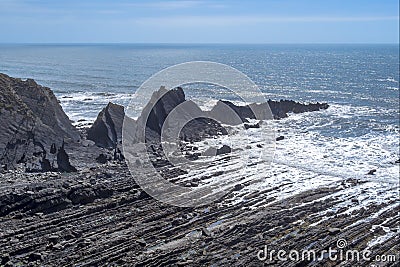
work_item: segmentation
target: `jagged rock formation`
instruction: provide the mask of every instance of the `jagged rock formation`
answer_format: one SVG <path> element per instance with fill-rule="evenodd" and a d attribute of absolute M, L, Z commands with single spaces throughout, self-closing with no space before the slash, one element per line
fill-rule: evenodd
<path fill-rule="evenodd" d="M 65 139 L 68 142 L 76 141 L 80 139 L 80 134 L 71 123 L 67 115 L 65 114 L 52 91 L 48 88 L 39 85 L 32 79 L 23 80 L 10 77 L 4 74 L 0 74 L 0 119 L 2 126 L 0 129 L 0 162 L 3 169 L 13 169 L 17 163 L 28 163 L 34 157 L 43 157 L 51 148 L 52 144 L 60 146 Z M 43 169 L 48 169 L 48 162 L 42 159 Z"/>
<path fill-rule="evenodd" d="M 97 118 L 91 127 L 87 132 L 87 139 L 95 142 L 97 146 L 108 148 L 115 148 L 122 139 L 122 127 L 125 113 L 124 111 L 124 107 L 120 105 L 114 104 L 110 102 L 103 110 L 99 113 Z"/>
<path fill-rule="evenodd" d="M 57 171 L 64 172 L 75 172 L 77 171 L 76 168 L 71 165 L 69 161 L 69 157 L 64 148 L 64 142 L 57 153 Z"/>
<path fill-rule="evenodd" d="M 183 89 L 180 87 L 170 90 L 161 87 L 158 91 L 154 92 L 150 101 L 144 108 L 141 115 L 138 119 L 135 126 L 137 130 L 134 130 L 137 139 L 142 139 L 141 137 L 143 129 L 145 129 L 145 138 L 146 142 L 160 142 L 161 130 L 166 122 L 169 126 L 164 128 L 166 130 L 182 129 L 179 134 L 180 138 L 186 141 L 197 141 L 207 137 L 228 134 L 221 124 L 215 120 L 208 118 L 207 114 L 198 107 L 197 104 L 192 101 L 186 99 Z M 170 120 L 166 121 L 167 118 L 173 110 L 178 116 Z"/>
<path fill-rule="evenodd" d="M 268 116 L 269 107 L 266 105 L 260 106 L 262 105 L 254 105 L 238 106 L 231 102 L 223 100 L 219 100 L 215 106 L 208 112 L 210 116 L 217 118 L 221 122 L 225 124 L 231 125 L 235 125 L 249 121 L 246 119 L 272 119 L 271 116 Z M 231 112 L 226 112 L 227 108 L 234 111 L 238 115 L 240 119 L 233 117 Z"/>
<path fill-rule="evenodd" d="M 245 180 L 240 174 L 231 192 L 216 202 L 196 208 L 184 208 L 172 206 L 153 199 L 136 184 L 123 160 L 122 152 L 116 147 L 112 160 L 103 165 L 87 166 L 72 174 L 9 172 L 2 172 L 0 182 L 0 266 L 13 266 L 202 266 L 206 265 L 225 266 L 254 266 L 267 265 L 328 266 L 353 264 L 345 259 L 332 260 L 328 257 L 322 257 L 318 260 L 278 261 L 275 254 L 273 259 L 260 260 L 257 254 L 267 246 L 287 251 L 317 251 L 317 256 L 326 254 L 326 248 L 336 248 L 339 239 L 348 240 L 348 246 L 342 251 L 372 251 L 371 258 L 376 255 L 395 256 L 394 261 L 380 262 L 381 266 L 396 266 L 399 257 L 397 184 L 383 182 L 379 179 L 334 178 L 331 174 L 320 173 L 304 168 L 278 163 L 270 173 L 254 169 L 261 176 Z M 226 145 L 216 150 L 222 157 L 205 165 L 199 165 L 199 171 L 185 175 L 173 168 L 164 170 L 167 178 L 178 184 L 206 188 L 217 179 L 232 179 L 243 167 L 237 164 L 227 164 L 228 160 L 240 158 L 242 149 L 232 149 Z M 27 146 L 43 169 L 53 168 L 58 160 L 66 159 L 64 147 L 41 138 L 48 128 L 32 114 L 33 122 L 43 125 L 42 132 L 32 131 L 24 124 L 25 132 L 18 131 L 18 138 L 1 144 L 9 151 Z M 80 143 L 73 152 L 81 154 L 82 164 L 95 159 L 93 151 L 112 152 Z M 302 106 L 286 102 L 271 108 L 278 118 L 289 112 L 301 112 Z M 21 103 L 19 112 L 12 106 L 0 109 L 8 114 L 12 109 L 14 118 L 20 118 L 30 110 L 22 100 L 15 98 Z M 157 107 L 158 114 L 152 123 L 165 122 L 165 112 L 173 109 Z M 16 159 L 20 164 L 29 163 L 30 154 L 21 153 Z M 357 265 L 364 266 L 375 262 L 361 257 Z M 5 98 L 13 96 L 5 86 L 4 91 L 0 91 L 0 96 Z M 14 132 L 8 127 L 0 133 L 9 135 Z M 153 123 L 151 132 L 157 135 L 157 126 Z M 248 128 L 258 128 L 258 124 L 248 124 Z M 0 115 L 5 123 L 13 121 Z M 261 160 L 261 167 L 270 168 Z M 250 114 L 243 111 L 241 119 Z M 144 171 L 139 174 L 147 177 L 148 173 Z M 220 171 L 223 165 L 228 171 Z M 158 149 L 153 143 L 151 148 Z"/>
<path fill-rule="evenodd" d="M 288 113 L 292 112 L 295 113 L 300 113 L 316 111 L 323 109 L 326 109 L 330 106 L 326 103 L 313 103 L 305 104 L 297 102 L 290 100 L 282 100 L 278 101 L 268 100 L 267 102 L 259 104 L 254 103 L 249 105 L 240 106 L 233 103 L 229 101 L 219 100 L 209 113 L 212 116 L 216 118 L 221 122 L 227 124 L 234 125 L 241 122 L 236 120 L 230 115 L 223 111 L 227 106 L 235 112 L 240 118 L 242 122 L 248 122 L 247 118 L 248 119 L 258 119 L 262 120 L 273 119 L 280 119 L 288 117 Z"/>
<path fill-rule="evenodd" d="M 258 104 L 252 104 L 244 106 L 238 106 L 231 102 L 222 100 L 218 101 L 211 111 L 203 111 L 192 101 L 186 100 L 184 90 L 180 87 L 170 90 L 161 87 L 158 91 L 154 92 L 149 102 L 144 108 L 136 122 L 130 119 L 127 124 L 130 129 L 125 132 L 133 135 L 132 140 L 144 140 L 147 142 L 160 142 L 161 131 L 167 118 L 173 111 L 179 114 L 179 119 L 168 121 L 169 127 L 163 128 L 170 129 L 183 128 L 179 134 L 181 140 L 188 141 L 198 141 L 206 137 L 228 134 L 220 122 L 231 125 L 235 125 L 246 122 L 250 119 L 279 119 L 287 117 L 289 112 L 297 113 L 315 111 L 328 108 L 329 105 L 325 103 L 304 104 L 293 101 L 285 100 L 276 101 L 270 100 L 266 103 Z M 122 128 L 125 114 L 122 106 L 110 103 L 99 114 L 96 120 L 92 126 L 88 131 L 88 139 L 94 141 L 98 146 L 108 148 L 115 148 L 121 142 Z M 259 124 L 252 125 L 245 124 L 246 129 L 251 128 L 258 128 Z M 233 110 L 236 115 L 232 115 L 232 112 L 227 112 L 227 109 Z M 179 124 L 188 121 L 184 126 Z"/>
<path fill-rule="evenodd" d="M 226 129 L 220 124 L 237 125 L 243 123 L 246 129 L 260 127 L 258 123 L 254 124 L 247 124 L 248 119 L 268 120 L 271 119 L 281 119 L 287 117 L 289 112 L 298 113 L 316 111 L 330 107 L 327 103 L 315 103 L 305 104 L 289 100 L 282 100 L 278 101 L 268 100 L 267 102 L 259 104 L 255 103 L 249 105 L 239 106 L 229 101 L 221 100 L 213 107 L 211 111 L 203 111 L 193 102 L 186 99 L 183 89 L 179 87 L 171 90 L 167 90 L 162 86 L 159 91 L 154 92 L 150 101 L 144 108 L 141 115 L 136 122 L 131 121 L 131 129 L 125 132 L 133 133 L 133 140 L 144 140 L 147 142 L 160 142 L 161 130 L 166 122 L 169 126 L 164 128 L 167 134 L 170 129 L 182 128 L 179 134 L 180 139 L 188 142 L 197 141 L 208 137 L 227 134 Z M 172 111 L 180 115 L 176 118 L 165 121 Z M 102 132 L 107 136 L 106 131 Z M 107 132 L 113 132 L 108 129 Z M 106 141 L 102 141 L 101 143 L 106 143 Z"/>
<path fill-rule="evenodd" d="M 34 172 L 47 172 L 51 171 L 56 172 L 75 172 L 78 170 L 73 166 L 71 165 L 68 154 L 66 152 L 64 146 L 65 146 L 64 141 L 61 146 L 57 149 L 55 145 L 56 144 L 52 144 L 50 149 L 50 153 L 49 155 L 43 147 L 43 150 L 38 152 L 34 152 L 32 156 L 30 157 L 29 161 L 24 160 L 24 161 L 19 160 L 16 164 L 25 163 L 26 172 L 36 173 Z M 23 157 L 25 160 L 25 153 Z"/>
<path fill-rule="evenodd" d="M 165 120 L 170 112 L 176 107 L 180 104 L 186 101 L 185 96 L 183 89 L 179 87 L 175 89 L 167 91 L 163 86 L 160 90 L 154 93 L 150 101 L 144 109 L 144 111 L 138 121 L 145 119 L 143 115 L 148 113 L 148 116 L 145 127 L 159 135 L 161 134 L 161 130 L 163 126 Z M 197 108 L 193 104 L 193 109 Z"/>
<path fill-rule="evenodd" d="M 293 113 L 300 113 L 317 111 L 325 109 L 326 109 L 330 106 L 326 103 L 311 103 L 305 104 L 301 103 L 291 100 L 282 100 L 278 101 L 268 100 L 268 104 L 271 110 L 274 117 L 274 119 L 279 119 L 288 117 L 288 113 L 292 112 Z"/>
<path fill-rule="evenodd" d="M 188 142 L 198 141 L 208 137 L 228 134 L 220 122 L 233 125 L 245 122 L 249 119 L 277 119 L 286 117 L 289 112 L 297 113 L 328 108 L 328 104 L 302 104 L 292 101 L 268 101 L 268 103 L 238 106 L 228 101 L 219 101 L 215 107 L 209 112 L 202 111 L 194 102 L 186 99 L 183 89 L 179 87 L 172 90 L 167 90 L 163 87 L 154 93 L 150 101 L 146 106 L 137 121 L 126 118 L 123 106 L 110 103 L 100 112 L 95 122 L 87 132 L 87 139 L 93 141 L 99 147 L 116 149 L 121 142 L 124 119 L 132 126 L 131 132 L 135 140 L 144 140 L 148 143 L 161 143 L 161 129 L 172 136 L 179 136 L 180 140 Z M 18 164 L 25 164 L 27 171 L 34 172 L 59 171 L 72 172 L 77 171 L 70 163 L 64 147 L 64 140 L 68 142 L 80 140 L 80 136 L 63 111 L 56 98 L 50 89 L 39 85 L 31 79 L 25 81 L 0 74 L 0 119 L 5 126 L 0 129 L 0 161 L 2 169 L 12 169 Z M 114 160 L 123 161 L 123 156 L 121 152 L 114 154 Z M 259 124 L 245 124 L 246 129 L 250 128 L 259 127 Z M 170 119 L 173 112 L 179 115 L 174 119 Z M 174 132 L 177 128 L 182 130 L 178 133 Z M 235 112 L 225 112 L 227 108 Z"/>

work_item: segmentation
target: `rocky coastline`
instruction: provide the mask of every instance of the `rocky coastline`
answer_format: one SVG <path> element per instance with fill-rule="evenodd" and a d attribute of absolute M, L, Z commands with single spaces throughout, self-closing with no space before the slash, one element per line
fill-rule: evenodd
<path fill-rule="evenodd" d="M 338 263 L 325 258 L 318 262 L 304 260 L 300 262 L 260 261 L 256 255 L 269 243 L 272 247 L 301 250 L 307 247 L 322 250 L 336 245 L 338 239 L 345 238 L 350 249 L 360 249 L 369 247 L 374 254 L 395 254 L 399 260 L 398 200 L 394 199 L 363 203 L 353 191 L 364 191 L 380 182 L 354 179 L 331 179 L 331 182 L 305 191 L 299 191 L 297 184 L 288 183 L 285 174 L 294 170 L 287 166 L 277 166 L 274 183 L 267 187 L 253 187 L 261 181 L 240 181 L 220 202 L 197 208 L 181 208 L 168 205 L 153 199 L 136 184 L 129 171 L 122 150 L 122 130 L 125 114 L 124 107 L 110 103 L 100 112 L 95 122 L 86 129 L 75 129 L 50 89 L 39 85 L 33 79 L 23 80 L 0 74 L 0 118 L 3 126 L 0 130 L 0 266 L 242 266 L 259 266 L 265 263 L 276 266 L 333 266 Z M 160 129 L 173 108 L 183 103 L 190 105 L 192 110 L 203 112 L 194 102 L 187 100 L 182 87 L 167 91 L 149 111 L 149 117 L 130 121 L 139 129 L 145 129 L 149 150 L 157 157 L 162 157 L 162 152 L 157 145 L 160 141 Z M 193 121 L 182 131 L 180 138 L 189 145 L 203 139 L 226 134 L 225 126 L 213 120 L 201 118 Z M 327 109 L 328 103 L 303 104 L 291 100 L 267 101 L 273 116 L 265 119 L 284 119 L 291 113 L 311 112 Z M 168 173 L 170 179 L 195 186 L 221 174 L 211 169 L 219 164 L 228 164 L 231 159 L 223 155 L 232 152 L 232 159 L 237 155 L 227 145 L 216 150 L 217 159 L 210 165 L 210 172 L 190 178 L 181 173 Z M 207 112 L 226 124 L 235 124 L 218 113 L 221 105 L 227 105 L 236 112 L 244 129 L 259 128 L 260 124 L 249 122 L 255 118 L 251 108 L 262 111 L 263 105 L 238 106 L 222 99 L 211 111 Z M 304 170 L 297 174 L 317 185 L 320 178 Z M 200 155 L 188 152 L 190 159 L 196 161 Z M 373 243 L 379 237 L 387 238 L 383 244 Z M 394 262 L 384 262 L 381 266 L 395 266 Z M 342 266 L 355 265 L 351 262 L 341 261 Z M 282 192 L 288 192 L 291 197 L 281 198 Z M 357 264 L 362 265 L 371 263 L 362 259 Z M 275 140 L 287 141 L 282 135 Z M 387 236 L 388 229 L 395 235 Z M 190 151 L 194 150 L 195 145 L 191 145 Z"/>

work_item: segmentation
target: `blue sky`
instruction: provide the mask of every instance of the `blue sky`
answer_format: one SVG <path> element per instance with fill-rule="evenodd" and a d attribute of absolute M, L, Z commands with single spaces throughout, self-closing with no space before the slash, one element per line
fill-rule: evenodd
<path fill-rule="evenodd" d="M 132 1 L 124 0 L 70 0 L 66 1 L 48 0 L 0 0 L 0 43 L 179 43 L 399 43 L 399 0 L 296 0 L 233 1 L 221 0 L 147 0 Z"/>

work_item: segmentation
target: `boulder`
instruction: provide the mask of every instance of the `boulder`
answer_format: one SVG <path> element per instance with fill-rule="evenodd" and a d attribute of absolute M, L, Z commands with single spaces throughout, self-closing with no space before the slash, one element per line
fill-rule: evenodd
<path fill-rule="evenodd" d="M 233 191 L 239 191 L 244 188 L 244 185 L 242 184 L 236 184 L 233 189 Z"/>
<path fill-rule="evenodd" d="M 336 228 L 330 227 L 332 228 L 328 228 L 328 231 L 329 235 L 335 235 L 341 232 L 342 231 L 338 228 Z"/>
<path fill-rule="evenodd" d="M 56 235 L 51 235 L 48 237 L 48 241 L 53 244 L 57 244 L 59 242 L 60 238 L 60 236 Z"/>
<path fill-rule="evenodd" d="M 69 157 L 64 148 L 64 142 L 57 153 L 57 170 L 61 172 L 75 172 L 78 170 L 73 166 L 71 165 L 69 161 Z"/>
<path fill-rule="evenodd" d="M 220 148 L 210 147 L 201 154 L 204 156 L 210 156 L 221 155 L 231 153 L 232 150 L 231 147 L 227 146 L 228 145 L 224 145 Z"/>
<path fill-rule="evenodd" d="M 96 194 L 92 187 L 82 187 L 78 186 L 71 189 L 71 190 L 68 195 L 68 197 L 72 202 L 74 204 L 87 204 L 93 202 L 96 198 Z"/>
<path fill-rule="evenodd" d="M 39 252 L 33 252 L 29 255 L 28 259 L 30 262 L 41 261 L 43 260 L 43 255 Z"/>
<path fill-rule="evenodd" d="M 230 146 L 224 145 L 222 147 L 217 149 L 216 155 L 219 155 L 231 153 L 232 150 Z"/>
<path fill-rule="evenodd" d="M 113 190 L 110 188 L 109 188 L 104 185 L 100 184 L 101 185 L 97 185 L 94 189 L 95 194 L 97 198 L 107 198 L 113 195 Z"/>
<path fill-rule="evenodd" d="M 245 129 L 258 128 L 260 128 L 260 123 L 253 124 L 249 124 L 245 123 L 244 125 Z"/>
<path fill-rule="evenodd" d="M 4 265 L 10 261 L 10 259 L 11 259 L 9 254 L 7 253 L 3 254 L 0 256 L 0 264 L 3 265 Z"/>
<path fill-rule="evenodd" d="M 96 158 L 96 161 L 101 164 L 103 164 L 107 163 L 110 159 L 106 154 L 102 153 Z"/>
<path fill-rule="evenodd" d="M 91 147 L 95 145 L 95 142 L 91 140 L 83 140 L 82 142 L 82 146 L 87 147 Z"/>

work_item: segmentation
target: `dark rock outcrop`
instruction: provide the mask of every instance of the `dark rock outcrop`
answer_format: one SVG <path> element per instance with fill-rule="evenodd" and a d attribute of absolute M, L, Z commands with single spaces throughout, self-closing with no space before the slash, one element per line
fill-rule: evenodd
<path fill-rule="evenodd" d="M 227 134 L 227 132 L 221 124 L 215 120 L 208 118 L 207 114 L 198 107 L 197 104 L 190 100 L 186 100 L 184 92 L 182 88 L 178 87 L 174 89 L 168 90 L 163 87 L 161 87 L 158 91 L 154 92 L 149 102 L 144 108 L 141 115 L 136 122 L 133 123 L 134 140 L 146 140 L 146 142 L 155 142 L 159 143 L 161 139 L 161 131 L 165 123 L 169 123 L 169 127 L 165 127 L 168 129 L 175 129 L 175 127 L 181 127 L 182 129 L 179 135 L 181 139 L 189 142 L 193 141 L 197 141 L 207 137 Z M 176 121 L 165 121 L 172 110 L 180 115 Z M 144 133 L 145 135 L 143 139 L 143 129 L 145 129 Z"/>
<path fill-rule="evenodd" d="M 29 162 L 26 162 L 26 172 L 32 173 L 39 172 L 47 172 L 51 171 L 56 172 L 75 172 L 78 170 L 73 166 L 71 165 L 68 154 L 65 150 L 65 145 L 64 141 L 58 150 L 53 143 L 51 146 L 49 155 L 44 149 L 40 152 L 34 152 Z"/>
<path fill-rule="evenodd" d="M 48 152 L 50 152 L 52 144 L 60 146 L 65 139 L 67 143 L 80 140 L 80 135 L 62 109 L 58 101 L 53 93 L 49 88 L 38 85 L 35 81 L 31 79 L 23 80 L 10 77 L 4 74 L 0 74 L 0 119 L 2 126 L 0 129 L 0 162 L 3 168 L 11 169 L 15 168 L 16 164 L 28 164 L 33 157 L 38 157 L 41 152 L 42 157 Z M 45 169 L 48 167 L 48 163 L 44 159 L 42 162 Z"/>
<path fill-rule="evenodd" d="M 219 148 L 211 147 L 207 149 L 207 150 L 202 153 L 203 156 L 211 156 L 227 154 L 232 152 L 232 150 L 230 146 L 224 145 L 223 146 Z"/>
<path fill-rule="evenodd" d="M 77 170 L 75 167 L 71 165 L 69 161 L 69 157 L 64 148 L 64 143 L 63 143 L 57 154 L 57 170 L 61 172 L 76 172 Z"/>
<path fill-rule="evenodd" d="M 106 154 L 102 153 L 97 157 L 96 156 L 96 161 L 101 164 L 104 164 L 110 160 L 110 159 Z"/>
<path fill-rule="evenodd" d="M 3 254 L 0 258 L 0 264 L 4 265 L 10 261 L 10 256 L 7 252 L 6 254 Z"/>
<path fill-rule="evenodd" d="M 227 146 L 228 145 L 224 145 L 220 148 L 218 148 L 216 154 L 219 155 L 231 153 L 232 150 L 231 147 Z"/>
<path fill-rule="evenodd" d="M 3 216 L 13 211 L 28 212 L 28 211 L 33 213 L 40 212 L 48 213 L 57 211 L 65 208 L 71 205 L 71 201 L 67 197 L 67 191 L 62 188 L 53 189 L 41 188 L 30 188 L 30 190 L 26 190 L 22 189 L 11 193 L 4 194 L 0 196 L 0 216 Z"/>
<path fill-rule="evenodd" d="M 70 186 L 69 182 L 64 181 L 63 183 L 52 182 L 51 185 L 46 186 L 34 184 L 14 190 L 5 192 L 0 197 L 0 217 L 14 212 L 23 213 L 29 213 L 33 214 L 38 212 L 46 214 L 59 211 L 65 209 L 74 205 L 91 203 L 97 199 L 107 198 L 113 195 L 114 191 L 110 186 L 102 183 L 96 183 L 92 185 L 88 183 L 77 183 L 73 186 Z"/>
<path fill-rule="evenodd" d="M 96 196 L 95 192 L 92 187 L 86 186 L 88 187 L 80 187 L 72 188 L 68 195 L 68 197 L 72 202 L 74 204 L 85 204 L 93 202 L 96 198 Z"/>
<path fill-rule="evenodd" d="M 159 91 L 155 92 L 152 97 L 152 101 L 150 101 L 148 105 L 144 108 L 145 112 L 151 108 L 146 123 L 146 128 L 150 129 L 159 135 L 161 134 L 161 130 L 165 120 L 170 112 L 177 106 L 182 103 L 186 101 L 185 96 L 183 89 L 179 87 L 175 89 L 167 91 L 163 86 Z M 197 107 L 193 106 L 194 110 Z M 147 113 L 141 113 L 146 115 Z M 157 101 L 154 105 L 152 104 Z"/>
<path fill-rule="evenodd" d="M 317 111 L 322 109 L 326 109 L 330 106 L 326 103 L 313 103 L 305 104 L 297 102 L 290 100 L 282 100 L 278 101 L 268 100 L 267 102 L 259 104 L 255 103 L 248 105 L 239 106 L 229 101 L 219 100 L 209 113 L 212 116 L 216 118 L 221 122 L 225 124 L 236 125 L 240 123 L 240 121 L 234 120 L 233 116 L 223 111 L 226 106 L 235 112 L 240 118 L 242 122 L 248 122 L 248 119 L 268 120 L 269 119 L 280 119 L 288 117 L 288 112 L 299 113 Z"/>
<path fill-rule="evenodd" d="M 244 125 L 245 129 L 258 128 L 260 128 L 260 123 L 253 124 L 249 124 L 245 123 Z"/>
<path fill-rule="evenodd" d="M 227 133 L 226 129 L 217 121 L 209 118 L 202 117 L 189 121 L 182 129 L 179 136 L 181 140 L 188 142 L 194 142 L 199 141 L 205 138 L 215 136 L 222 135 L 226 135 Z"/>
<path fill-rule="evenodd" d="M 297 113 L 329 108 L 327 103 L 305 104 L 286 100 L 265 102 L 260 104 L 256 103 L 240 106 L 228 101 L 220 100 L 211 111 L 203 111 L 192 101 L 186 99 L 183 89 L 179 87 L 169 90 L 162 87 L 153 93 L 150 100 L 144 108 L 136 121 L 125 115 L 124 107 L 116 104 L 110 103 L 100 112 L 95 122 L 87 132 L 87 139 L 94 141 L 97 146 L 105 148 L 114 148 L 114 157 L 102 155 L 96 158 L 98 163 L 105 163 L 112 159 L 123 162 L 124 158 L 119 149 L 122 137 L 122 128 L 124 124 L 124 134 L 129 143 L 144 142 L 149 153 L 154 156 L 153 164 L 157 167 L 170 165 L 165 157 L 164 152 L 160 145 L 161 141 L 161 133 L 165 141 L 175 143 L 178 136 L 181 146 L 184 142 L 189 143 L 220 135 L 226 135 L 227 131 L 221 123 L 231 125 L 244 124 L 245 129 L 260 128 L 260 123 L 249 123 L 249 120 L 266 120 L 286 118 L 290 112 Z M 211 150 L 204 153 L 218 155 L 232 152 L 228 146 L 220 149 Z M 199 157 L 199 153 L 190 153 L 185 156 L 191 160 L 195 160 Z M 282 137 L 278 137 L 277 141 L 282 140 Z"/>
<path fill-rule="evenodd" d="M 30 262 L 41 261 L 43 260 L 43 255 L 41 253 L 35 252 L 33 253 L 31 253 L 28 258 Z"/>
<path fill-rule="evenodd" d="M 221 122 L 225 124 L 233 125 L 237 125 L 241 123 L 248 122 L 248 119 L 267 119 L 267 112 L 264 114 L 253 114 L 262 109 L 253 110 L 251 109 L 259 106 L 254 106 L 250 107 L 249 105 L 241 106 L 236 105 L 232 102 L 223 100 L 219 100 L 209 113 L 213 117 L 217 118 Z M 226 111 L 227 108 L 235 112 L 238 116 L 241 119 L 239 120 L 233 116 L 232 117 L 232 113 Z"/>
<path fill-rule="evenodd" d="M 278 101 L 268 100 L 268 104 L 271 110 L 274 117 L 274 119 L 279 119 L 288 117 L 288 113 L 292 112 L 293 113 L 300 113 L 317 111 L 325 109 L 326 109 L 330 106 L 326 103 L 311 103 L 305 104 L 301 103 L 291 100 L 282 100 Z"/>
<path fill-rule="evenodd" d="M 103 110 L 99 113 L 97 118 L 91 127 L 87 132 L 87 139 L 94 141 L 96 145 L 106 148 L 115 148 L 122 139 L 122 127 L 125 114 L 124 107 L 120 105 L 114 104 L 110 102 Z"/>
<path fill-rule="evenodd" d="M 161 138 L 161 134 L 164 124 L 168 122 L 172 126 L 166 128 L 174 129 L 178 127 L 182 128 L 179 135 L 180 139 L 189 142 L 198 141 L 207 137 L 227 134 L 226 129 L 220 124 L 237 125 L 243 123 L 246 129 L 260 127 L 259 123 L 251 124 L 247 123 L 249 119 L 265 120 L 272 119 L 279 119 L 287 117 L 290 112 L 297 113 L 315 111 L 326 109 L 330 106 L 325 103 L 316 103 L 304 104 L 289 100 L 282 100 L 278 101 L 268 100 L 267 102 L 259 104 L 255 103 L 249 105 L 239 106 L 229 101 L 221 100 L 213 107 L 211 111 L 203 111 L 192 101 L 186 100 L 184 90 L 180 87 L 170 90 L 161 87 L 158 91 L 154 92 L 149 102 L 144 108 L 137 121 L 130 120 L 126 125 L 130 128 L 126 132 L 133 141 L 160 142 Z M 121 127 L 124 116 L 124 112 L 123 107 L 111 103 L 100 113 L 96 121 L 88 132 L 88 139 L 95 141 L 97 145 L 110 148 L 115 148 L 121 134 Z M 173 110 L 180 115 L 177 121 L 168 121 L 167 118 Z M 117 116 L 106 115 L 110 113 L 117 113 Z M 183 128 L 180 121 L 185 122 Z"/>
<path fill-rule="evenodd" d="M 80 136 L 78 132 L 64 112 L 56 97 L 50 88 L 44 87 L 39 85 L 32 79 L 27 79 L 25 82 L 18 79 L 14 79 L 12 83 L 12 87 L 18 96 L 35 115 L 39 117 L 40 121 L 45 125 L 51 128 L 57 135 L 61 136 L 65 139 L 79 140 Z"/>
<path fill-rule="evenodd" d="M 125 159 L 125 158 L 122 152 L 119 148 L 115 148 L 114 151 L 113 156 L 113 160 L 120 161 L 124 161 Z"/>
<path fill-rule="evenodd" d="M 101 184 L 98 184 L 94 186 L 81 186 L 73 187 L 69 192 L 67 197 L 71 200 L 72 204 L 85 204 L 93 202 L 95 199 L 102 198 L 107 198 L 113 195 L 113 190 Z"/>

